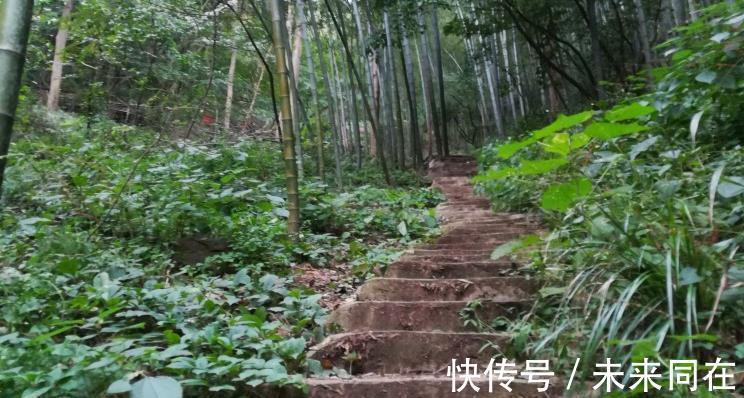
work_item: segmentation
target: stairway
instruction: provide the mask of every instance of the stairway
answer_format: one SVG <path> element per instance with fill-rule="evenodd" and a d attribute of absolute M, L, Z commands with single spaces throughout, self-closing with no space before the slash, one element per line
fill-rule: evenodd
<path fill-rule="evenodd" d="M 342 333 L 331 335 L 311 351 L 311 357 L 320 361 L 327 367 L 344 368 L 352 374 L 351 378 L 308 379 L 311 398 L 427 398 L 450 397 L 545 397 L 547 393 L 537 393 L 537 386 L 518 378 L 511 383 L 512 392 L 502 389 L 495 380 L 493 392 L 488 391 L 487 379 L 482 374 L 479 381 L 480 393 L 467 388 L 457 394 L 452 392 L 452 378 L 447 376 L 447 369 L 455 358 L 460 365 L 468 358 L 478 364 L 481 373 L 495 353 L 491 350 L 481 350 L 486 341 L 502 347 L 510 341 L 507 333 L 481 333 L 464 325 L 459 313 L 470 301 L 479 300 L 482 304 L 476 311 L 481 319 L 489 320 L 499 316 L 512 316 L 527 305 L 536 290 L 535 283 L 523 277 L 503 276 L 512 274 L 513 264 L 506 260 L 490 261 L 490 253 L 499 244 L 535 230 L 538 224 L 532 217 L 518 214 L 493 214 L 488 199 L 476 197 L 470 184 L 470 177 L 477 171 L 474 159 L 465 157 L 453 157 L 432 163 L 429 172 L 434 186 L 444 193 L 446 201 L 438 206 L 437 213 L 441 217 L 443 234 L 435 244 L 420 246 L 390 265 L 384 277 L 370 280 L 359 289 L 356 301 L 344 304 L 332 314 L 329 322 L 338 325 Z"/>

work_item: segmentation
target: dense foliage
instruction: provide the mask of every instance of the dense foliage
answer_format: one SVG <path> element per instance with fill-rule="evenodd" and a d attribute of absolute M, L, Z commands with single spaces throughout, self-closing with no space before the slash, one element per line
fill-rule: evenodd
<path fill-rule="evenodd" d="M 741 140 L 744 79 L 743 9 L 740 3 L 711 6 L 697 21 L 678 30 L 676 35 L 662 46 L 669 63 L 654 70 L 656 82 L 648 94 L 627 101 L 609 110 L 593 110 L 558 118 L 553 124 L 533 132 L 523 140 L 487 146 L 480 155 L 484 168 L 476 180 L 497 205 L 516 210 L 540 209 L 551 231 L 533 251 L 533 264 L 549 284 L 541 290 L 541 301 L 522 319 L 508 326 L 517 333 L 515 352 L 548 355 L 570 368 L 575 357 L 582 357 L 584 377 L 589 376 L 596 357 L 628 361 L 646 357 L 663 359 L 719 357 L 736 361 L 744 358 L 744 313 L 740 304 L 744 293 L 744 258 L 740 250 L 744 239 L 744 151 Z"/>
<path fill-rule="evenodd" d="M 325 310 L 318 305 L 319 295 L 292 282 L 291 266 L 305 261 L 320 267 L 332 262 L 353 265 L 360 278 L 394 258 L 397 248 L 436 232 L 437 222 L 428 209 L 438 202 L 439 194 L 420 188 L 383 189 L 368 184 L 337 194 L 313 178 L 302 183 L 304 228 L 302 243 L 294 244 L 286 236 L 284 196 L 276 145 L 253 142 L 203 144 L 184 142 L 165 144 L 155 134 L 104 120 L 65 117 L 45 129 L 33 127 L 15 143 L 7 184 L 0 240 L 0 388 L 4 396 L 35 397 L 99 396 L 116 380 L 136 379 L 140 375 L 168 375 L 180 381 L 186 395 L 203 397 L 221 390 L 243 396 L 247 387 L 264 383 L 302 386 L 305 347 L 321 338 Z M 417 181 L 408 175 L 407 181 L 415 186 Z"/>

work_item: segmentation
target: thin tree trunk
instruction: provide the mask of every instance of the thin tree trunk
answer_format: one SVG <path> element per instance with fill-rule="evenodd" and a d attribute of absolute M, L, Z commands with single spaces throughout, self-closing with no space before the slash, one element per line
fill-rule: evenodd
<path fill-rule="evenodd" d="M 47 110 L 54 111 L 59 108 L 59 101 L 61 90 L 61 85 L 63 77 L 64 54 L 69 33 L 68 26 L 70 16 L 74 6 L 74 0 L 68 0 L 63 8 L 55 41 L 54 57 L 51 71 L 50 86 L 47 99 Z"/>
<path fill-rule="evenodd" d="M 487 128 L 489 124 L 488 107 L 486 101 L 485 91 L 483 87 L 483 81 L 479 63 L 475 55 L 475 50 L 473 42 L 470 38 L 466 38 L 465 45 L 466 50 L 473 65 L 479 97 L 479 108 L 481 119 L 481 142 L 485 142 L 487 132 Z M 460 19 L 464 21 L 464 14 L 460 5 L 457 2 L 457 13 Z"/>
<path fill-rule="evenodd" d="M 3 78 L 0 82 L 0 197 L 2 193 L 2 186 L 4 178 L 4 174 L 11 138 L 21 81 L 31 21 L 33 6 L 33 0 L 4 0 L 0 5 L 0 74 Z"/>
<path fill-rule="evenodd" d="M 299 70 L 299 62 L 297 67 L 294 66 L 295 51 L 301 54 L 301 39 L 299 42 L 295 41 L 294 45 L 299 45 L 299 48 L 289 47 L 290 39 L 289 33 L 292 29 L 293 15 L 293 11 L 292 7 L 288 7 L 289 16 L 285 22 L 285 29 L 283 29 L 285 48 L 286 54 L 285 59 L 288 78 L 290 86 L 290 98 L 292 117 L 295 151 L 295 159 L 297 163 L 297 168 L 298 178 L 302 180 L 304 173 L 302 140 L 300 120 L 303 111 L 300 104 L 300 100 L 297 85 L 297 81 Z"/>
<path fill-rule="evenodd" d="M 385 158 L 385 153 L 381 150 L 384 146 L 383 138 L 379 131 L 367 97 L 364 91 L 362 89 L 362 99 L 366 113 L 370 121 L 373 134 L 375 138 L 378 152 L 378 160 L 382 169 L 386 184 L 390 185 L 391 181 Z M 357 84 L 361 86 L 361 79 L 354 65 L 351 51 L 345 36 L 339 25 L 338 21 L 331 8 L 328 0 L 324 1 L 329 12 L 336 30 L 340 37 L 348 63 L 352 71 Z"/>
<path fill-rule="evenodd" d="M 279 84 L 279 92 L 282 113 L 281 130 L 287 187 L 287 208 L 289 213 L 287 223 L 289 236 L 294 240 L 299 239 L 300 223 L 300 206 L 298 186 L 297 164 L 295 158 L 293 125 L 291 113 L 291 107 L 289 75 L 285 57 L 286 51 L 283 15 L 283 0 L 269 0 L 271 4 L 273 35 L 273 44 L 276 60 L 276 67 Z"/>
<path fill-rule="evenodd" d="M 684 0 L 670 0 L 674 16 L 676 26 L 679 26 L 685 23 L 687 19 L 686 16 L 686 12 L 684 2 Z"/>
<path fill-rule="evenodd" d="M 643 4 L 641 0 L 634 0 L 634 4 L 636 9 L 640 40 L 643 53 L 645 66 L 647 74 L 647 82 L 649 86 L 653 86 L 653 76 L 652 72 L 653 66 L 653 57 L 651 48 L 650 37 L 647 28 L 647 21 Z"/>
<path fill-rule="evenodd" d="M 320 179 L 324 181 L 324 154 L 323 147 L 324 141 L 321 114 L 321 108 L 317 88 L 317 82 L 315 72 L 313 57 L 306 28 L 306 19 L 304 11 L 304 0 L 297 0 L 297 11 L 300 27 L 300 33 L 307 51 L 305 52 L 307 65 L 310 72 L 309 77 L 311 93 L 315 109 L 315 139 L 317 162 L 317 173 Z M 323 53 L 319 53 L 321 57 Z"/>
<path fill-rule="evenodd" d="M 391 83 L 393 84 L 394 100 L 394 106 L 396 118 L 397 149 L 399 165 L 403 170 L 405 167 L 405 141 L 403 127 L 402 111 L 400 101 L 400 95 L 395 64 L 395 60 L 393 54 L 393 50 L 392 37 L 389 20 L 389 15 L 386 10 L 384 13 L 384 23 L 386 39 L 386 50 L 387 52 L 390 72 L 392 76 Z"/>
<path fill-rule="evenodd" d="M 417 42 L 414 40 L 414 48 L 417 56 L 419 67 L 419 80 L 421 84 L 422 94 L 424 106 L 426 126 L 427 148 L 427 158 L 432 158 L 433 154 L 434 135 L 433 114 L 430 104 L 430 86 L 427 85 L 427 80 L 424 75 L 425 66 Z"/>
<path fill-rule="evenodd" d="M 231 59 L 229 68 L 228 73 L 227 86 L 227 90 L 224 115 L 224 129 L 229 132 L 231 123 L 231 115 L 233 102 L 234 90 L 234 86 L 235 72 L 237 60 L 237 49 L 233 49 L 231 52 Z"/>
<path fill-rule="evenodd" d="M 432 73 L 433 68 L 429 49 L 428 36 L 426 30 L 426 25 L 424 16 L 426 12 L 421 8 L 419 8 L 418 20 L 420 32 L 421 52 L 419 59 L 419 63 L 421 70 L 423 84 L 424 88 L 426 105 L 428 106 L 427 125 L 431 124 L 436 152 L 437 156 L 442 156 L 444 153 L 439 127 L 439 119 L 437 115 L 437 110 Z"/>
<path fill-rule="evenodd" d="M 360 119 L 357 106 L 357 97 L 356 88 L 353 76 L 352 63 L 348 57 L 345 57 L 346 61 L 346 68 L 348 83 L 350 88 L 352 107 L 353 139 L 354 150 L 356 157 L 356 163 L 357 169 L 361 169 L 363 161 L 361 133 L 359 126 Z M 339 12 L 338 19 L 340 23 L 340 31 L 339 35 L 346 35 L 346 27 L 344 15 L 339 7 Z M 355 6 L 355 15 L 358 19 L 358 13 Z M 358 31 L 361 36 L 361 27 L 358 25 Z M 365 63 L 367 70 L 368 73 L 369 71 L 368 65 Z M 362 35 L 358 40 L 362 41 Z M 363 90 L 360 84 L 359 90 Z M 339 3 L 336 4 L 340 7 Z"/>
<path fill-rule="evenodd" d="M 251 101 L 247 110 L 245 113 L 245 117 L 246 121 L 245 125 L 241 129 L 241 133 L 245 133 L 248 127 L 248 122 L 252 116 L 256 101 L 260 91 L 260 87 L 266 70 L 264 67 L 260 67 L 259 77 L 253 87 L 253 91 Z"/>
<path fill-rule="evenodd" d="M 343 185 L 340 158 L 339 135 L 338 125 L 335 120 L 336 112 L 334 100 L 335 96 L 333 92 L 333 87 L 330 81 L 327 67 L 324 56 L 323 46 L 321 41 L 314 10 L 311 8 L 309 11 L 310 15 L 310 21 L 313 32 L 315 46 L 319 55 L 319 65 L 325 88 L 326 98 L 329 108 L 329 122 L 333 135 L 335 170 L 336 185 L 340 189 Z M 312 6 L 312 2 L 308 4 Z"/>
<path fill-rule="evenodd" d="M 416 103 L 416 96 L 413 72 L 413 67 L 411 57 L 409 41 L 406 34 L 405 29 L 401 20 L 400 32 L 402 40 L 401 54 L 404 71 L 403 75 L 405 80 L 406 92 L 409 107 L 411 152 L 411 156 L 413 160 L 414 168 L 418 169 L 423 166 L 423 162 L 420 137 L 418 127 L 418 119 Z"/>
<path fill-rule="evenodd" d="M 449 154 L 448 123 L 446 105 L 444 78 L 442 58 L 442 53 L 438 17 L 438 12 L 436 7 L 432 7 L 431 12 L 432 27 L 435 62 L 436 66 L 439 92 L 439 101 L 440 133 L 442 140 L 442 147 L 444 156 L 448 156 Z"/>
<path fill-rule="evenodd" d="M 586 0 L 586 6 L 588 25 L 591 42 L 592 57 L 594 69 L 594 73 L 598 82 L 604 79 L 603 65 L 601 52 L 600 39 L 600 31 L 598 27 L 597 12 L 597 7 L 596 0 Z M 603 96 L 602 89 L 598 85 L 597 90 L 601 96 Z"/>

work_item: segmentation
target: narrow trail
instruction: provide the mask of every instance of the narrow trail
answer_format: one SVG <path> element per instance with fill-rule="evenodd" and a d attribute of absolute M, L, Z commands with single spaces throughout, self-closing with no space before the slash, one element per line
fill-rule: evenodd
<path fill-rule="evenodd" d="M 507 333 L 481 333 L 464 325 L 459 313 L 470 301 L 479 300 L 483 304 L 477 311 L 479 318 L 489 320 L 499 316 L 512 316 L 527 305 L 536 291 L 535 283 L 523 277 L 513 276 L 515 264 L 507 260 L 490 261 L 490 253 L 499 244 L 539 228 L 534 218 L 520 214 L 492 213 L 489 201 L 474 194 L 469 178 L 476 172 L 475 160 L 464 157 L 452 157 L 432 165 L 429 171 L 434 186 L 445 194 L 446 201 L 437 207 L 437 213 L 441 217 L 443 234 L 434 244 L 419 246 L 390 265 L 384 277 L 370 280 L 359 289 L 356 301 L 343 305 L 332 314 L 330 322 L 337 324 L 342 332 L 330 336 L 312 350 L 311 356 L 325 364 L 349 370 L 353 376 L 348 379 L 331 378 L 309 380 L 311 398 L 386 398 L 487 397 L 545 397 L 546 393 L 538 393 L 535 386 L 517 378 L 511 385 L 513 392 L 508 392 L 495 383 L 491 394 L 482 374 L 478 384 L 481 388 L 479 394 L 468 388 L 459 393 L 452 393 L 452 378 L 447 376 L 447 368 L 455 358 L 460 365 L 468 358 L 478 364 L 481 373 L 493 355 L 493 350 L 480 350 L 488 340 L 503 347 L 510 340 Z"/>

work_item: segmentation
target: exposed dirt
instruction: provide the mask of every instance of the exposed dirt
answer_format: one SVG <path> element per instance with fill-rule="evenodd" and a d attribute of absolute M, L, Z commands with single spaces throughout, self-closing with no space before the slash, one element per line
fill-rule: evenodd
<path fill-rule="evenodd" d="M 460 314 L 466 306 L 470 314 L 486 321 L 500 316 L 513 317 L 528 304 L 537 287 L 534 282 L 520 272 L 520 266 L 508 259 L 490 260 L 494 248 L 507 241 L 538 230 L 540 220 L 528 215 L 491 212 L 489 200 L 475 196 L 469 179 L 476 171 L 474 160 L 464 157 L 455 157 L 444 160 L 433 161 L 430 166 L 432 185 L 443 192 L 447 201 L 436 208 L 442 223 L 443 236 L 434 243 L 414 248 L 390 265 L 385 276 L 369 280 L 358 289 L 355 301 L 347 301 L 335 310 L 328 320 L 346 333 L 332 335 L 312 350 L 309 356 L 320 361 L 326 369 L 344 369 L 352 378 L 322 378 L 309 380 L 311 398 L 445 397 L 463 395 L 451 394 L 451 381 L 446 376 L 446 369 L 453 359 L 469 358 L 484 366 L 496 352 L 492 349 L 509 343 L 510 335 L 503 333 L 479 333 L 472 324 L 466 325 Z M 543 397 L 547 395 L 521 386 L 514 396 Z M 335 282 L 327 275 L 317 275 L 320 280 L 311 282 L 317 286 L 330 285 Z M 480 306 L 468 307 L 472 300 L 480 302 Z M 314 278 L 314 270 L 307 270 L 306 275 Z M 368 374 L 385 375 L 372 378 Z"/>

